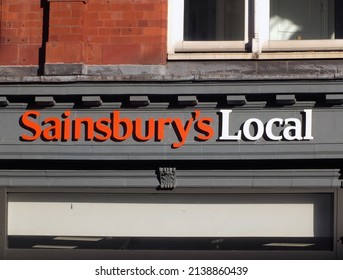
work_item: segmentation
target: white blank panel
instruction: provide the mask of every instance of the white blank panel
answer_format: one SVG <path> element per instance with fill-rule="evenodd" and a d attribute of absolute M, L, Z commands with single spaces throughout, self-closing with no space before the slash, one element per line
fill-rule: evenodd
<path fill-rule="evenodd" d="M 206 203 L 206 196 L 196 199 L 191 199 L 187 204 L 187 199 L 175 197 L 169 201 L 155 201 L 148 196 L 132 196 L 136 199 L 128 199 L 124 196 L 121 203 L 120 197 L 112 201 L 104 196 L 101 200 L 87 201 L 45 201 L 41 199 L 36 201 L 26 201 L 22 197 L 18 200 L 14 194 L 8 204 L 8 235 L 94 236 L 165 237 L 313 237 L 315 233 L 315 204 L 306 202 L 284 203 L 267 202 L 265 197 L 260 202 L 257 198 L 252 202 L 234 203 L 230 198 L 226 204 L 221 198 L 220 203 L 213 203 L 214 199 Z"/>

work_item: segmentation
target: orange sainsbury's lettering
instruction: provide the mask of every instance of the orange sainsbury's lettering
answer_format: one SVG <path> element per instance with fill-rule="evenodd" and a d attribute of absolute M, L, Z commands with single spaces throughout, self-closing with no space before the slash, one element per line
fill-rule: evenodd
<path fill-rule="evenodd" d="M 61 140 L 62 135 L 61 134 L 62 130 L 61 127 L 61 120 L 57 118 L 47 118 L 41 123 L 44 125 L 50 124 L 49 126 L 42 131 L 42 138 L 46 140 L 47 141 L 56 141 Z"/>
<path fill-rule="evenodd" d="M 128 118 L 120 118 L 120 112 L 115 110 L 112 114 L 112 133 L 113 139 L 114 139 L 118 141 L 122 141 L 126 140 L 132 136 L 133 129 L 133 125 L 131 120 Z"/>
<path fill-rule="evenodd" d="M 77 117 L 76 113 L 72 114 L 68 109 L 58 117 L 48 117 L 39 121 L 41 113 L 37 111 L 28 111 L 23 114 L 20 119 L 22 128 L 32 134 L 23 133 L 20 138 L 23 141 L 34 141 L 40 138 L 43 141 L 96 141 L 100 142 L 109 141 L 123 141 L 132 139 L 138 142 L 153 141 L 167 141 L 166 134 L 172 138 L 171 147 L 175 149 L 179 148 L 184 145 L 191 136 L 197 141 L 206 141 L 212 138 L 214 134 L 214 130 L 211 126 L 212 118 L 202 117 L 200 111 L 196 110 L 189 115 L 189 119 L 166 117 L 168 118 L 150 118 L 146 120 L 138 117 L 134 118 L 122 117 L 120 111 L 113 111 L 109 116 L 96 119 L 89 117 Z"/>
<path fill-rule="evenodd" d="M 173 120 L 171 118 L 167 118 L 165 119 L 159 118 L 157 121 L 157 135 L 156 139 L 157 141 L 161 141 L 164 140 L 165 135 L 164 131 L 165 127 L 165 125 L 169 125 Z"/>
<path fill-rule="evenodd" d="M 94 138 L 95 140 L 100 141 L 106 141 L 110 139 L 112 134 L 111 128 L 108 126 L 111 122 L 112 121 L 108 118 L 99 118 L 94 124 L 94 131 L 101 135 L 95 135 Z"/>
<path fill-rule="evenodd" d="M 23 114 L 20 120 L 21 124 L 23 127 L 25 129 L 29 131 L 34 135 L 30 136 L 27 136 L 29 135 L 23 134 L 21 135 L 21 139 L 25 141 L 33 141 L 39 138 L 41 134 L 41 126 L 35 122 L 30 120 L 30 118 L 36 119 L 36 118 L 40 116 L 40 113 L 37 111 L 28 111 Z"/>
<path fill-rule="evenodd" d="M 62 132 L 61 130 L 62 137 L 61 141 L 69 141 L 71 138 L 71 132 L 70 134 L 71 128 L 71 121 L 69 117 L 70 117 L 71 113 L 70 111 L 65 111 L 62 115 L 61 117 L 63 118 L 62 127 Z"/>
<path fill-rule="evenodd" d="M 197 136 L 196 136 L 199 140 L 204 141 L 206 141 L 210 139 L 214 136 L 214 131 L 210 124 L 214 121 L 213 120 L 212 118 L 201 118 L 195 125 L 195 129 L 199 132 Z"/>
<path fill-rule="evenodd" d="M 133 123 L 134 123 L 134 133 L 136 138 L 140 141 L 147 141 L 153 138 L 155 133 L 155 120 L 150 118 L 146 123 L 146 134 L 144 137 L 142 130 L 143 122 L 141 118 L 137 118 Z"/>

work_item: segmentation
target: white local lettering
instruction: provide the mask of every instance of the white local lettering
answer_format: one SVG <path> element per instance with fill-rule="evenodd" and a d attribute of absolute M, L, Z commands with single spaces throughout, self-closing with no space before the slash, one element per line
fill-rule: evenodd
<path fill-rule="evenodd" d="M 301 120 L 297 118 L 288 118 L 284 119 L 280 118 L 272 118 L 264 124 L 259 118 L 251 118 L 243 123 L 243 128 L 239 130 L 233 135 L 230 134 L 230 115 L 233 110 L 220 110 L 221 120 L 221 125 L 219 133 L 219 140 L 228 141 L 237 141 L 243 139 L 241 138 L 251 141 L 256 141 L 265 136 L 266 140 L 277 141 L 283 140 L 292 141 L 298 141 L 313 140 L 312 131 L 312 109 L 303 110 L 303 119 Z M 275 126 L 284 127 L 282 131 L 277 134 L 275 132 Z M 251 133 L 251 127 L 254 127 L 254 134 Z"/>

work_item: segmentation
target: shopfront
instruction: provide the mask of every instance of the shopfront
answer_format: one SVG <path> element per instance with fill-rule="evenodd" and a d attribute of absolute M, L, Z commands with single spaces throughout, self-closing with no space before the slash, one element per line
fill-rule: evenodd
<path fill-rule="evenodd" d="M 183 259 L 194 258 L 243 259 L 343 259 L 343 190 L 341 186 L 341 170 L 343 161 L 343 84 L 339 82 L 307 81 L 263 82 L 180 83 L 98 83 L 1 85 L 0 147 L 1 229 L 0 255 L 6 259 L 33 259 L 37 258 L 64 259 L 106 258 Z"/>

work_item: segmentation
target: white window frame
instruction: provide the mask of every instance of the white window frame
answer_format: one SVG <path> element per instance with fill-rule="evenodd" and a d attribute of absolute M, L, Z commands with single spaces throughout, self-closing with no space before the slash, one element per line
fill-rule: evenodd
<path fill-rule="evenodd" d="M 269 37 L 270 29 L 269 31 L 270 9 L 270 1 L 266 0 L 255 0 L 255 3 L 259 4 L 255 5 L 255 10 L 257 10 L 260 15 L 264 15 L 257 24 L 260 29 L 261 33 L 260 37 L 261 51 L 277 52 L 278 51 L 328 51 L 343 50 L 343 39 L 327 39 L 305 40 L 270 40 Z M 255 25 L 256 30 L 257 25 Z"/>
<path fill-rule="evenodd" d="M 168 59 L 172 60 L 205 59 L 288 59 L 324 58 L 326 59 L 335 58 L 343 58 L 343 39 L 305 40 L 269 40 L 270 0 L 255 0 L 253 9 L 254 11 L 254 22 L 249 22 L 249 0 L 245 0 L 245 28 L 244 41 L 184 41 L 184 0 L 168 0 Z M 248 29 L 250 25 L 254 25 L 253 37 L 249 38 Z M 250 50 L 246 51 L 246 44 L 250 44 Z"/>
<path fill-rule="evenodd" d="M 244 52 L 249 39 L 248 36 L 248 17 L 249 5 L 248 7 L 249 0 L 241 0 L 245 2 L 245 11 L 244 34 L 244 40 L 240 41 L 184 41 L 184 0 L 169 0 L 168 5 L 168 53 L 173 54 L 179 52 L 214 52 Z"/>

